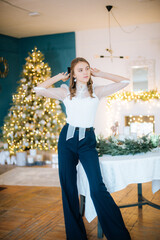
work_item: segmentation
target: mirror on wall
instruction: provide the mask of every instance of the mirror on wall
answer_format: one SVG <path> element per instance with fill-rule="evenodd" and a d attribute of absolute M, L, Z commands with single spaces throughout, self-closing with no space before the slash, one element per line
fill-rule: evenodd
<path fill-rule="evenodd" d="M 145 67 L 141 66 L 133 66 L 132 69 L 132 75 L 133 87 L 133 91 L 147 91 L 148 89 L 148 67 L 144 66 Z"/>
<path fill-rule="evenodd" d="M 141 59 L 137 59 L 129 61 L 128 66 L 128 68 L 129 72 L 131 81 L 130 88 L 131 91 L 149 91 L 155 89 L 156 89 L 155 74 L 155 60 L 149 59 L 151 60 Z"/>

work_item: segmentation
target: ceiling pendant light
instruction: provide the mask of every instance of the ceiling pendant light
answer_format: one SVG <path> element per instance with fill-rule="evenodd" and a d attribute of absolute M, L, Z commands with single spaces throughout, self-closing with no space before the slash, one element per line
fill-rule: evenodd
<path fill-rule="evenodd" d="M 105 49 L 109 54 L 110 55 L 104 55 L 94 56 L 97 58 L 110 58 L 112 60 L 114 58 L 127 59 L 130 57 L 126 56 L 113 56 L 113 52 L 111 44 L 111 36 L 110 21 L 110 13 L 113 7 L 112 5 L 107 5 L 106 8 L 108 11 L 108 33 L 109 43 L 109 47 Z"/>

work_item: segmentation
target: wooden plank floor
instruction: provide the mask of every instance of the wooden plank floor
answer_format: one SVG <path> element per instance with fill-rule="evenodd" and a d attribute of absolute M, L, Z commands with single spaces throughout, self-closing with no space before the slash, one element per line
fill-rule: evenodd
<path fill-rule="evenodd" d="M 65 240 L 65 230 L 63 216 L 61 197 L 61 189 L 57 187 L 37 187 L 15 186 L 6 186 L 2 185 L 0 189 L 0 239 L 7 240 Z M 121 209 L 122 215 L 126 225 L 131 234 L 132 240 L 160 240 L 160 211 L 149 206 L 143 206 L 142 211 L 135 207 Z M 123 204 L 137 201 L 137 184 L 131 184 L 123 190 L 112 194 L 114 199 L 117 204 Z M 153 195 L 151 189 L 151 183 L 145 183 L 143 186 L 143 195 L 148 199 L 160 205 L 160 191 L 159 191 Z M 84 221 L 88 237 L 88 240 L 97 240 L 97 219 L 95 219 L 89 224 L 84 217 Z M 105 236 L 102 240 L 106 240 Z"/>

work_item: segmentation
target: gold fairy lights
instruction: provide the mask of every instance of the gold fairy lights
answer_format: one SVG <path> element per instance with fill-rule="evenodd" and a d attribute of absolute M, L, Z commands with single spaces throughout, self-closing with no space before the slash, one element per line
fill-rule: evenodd
<path fill-rule="evenodd" d="M 135 92 L 131 91 L 123 91 L 115 93 L 110 96 L 106 97 L 106 107 L 108 112 L 108 109 L 110 113 L 111 114 L 107 115 L 107 121 L 110 122 L 110 125 L 113 124 L 113 121 L 119 121 L 120 119 L 120 113 L 122 109 L 122 105 L 129 109 L 129 102 L 134 101 L 132 102 L 138 103 L 142 105 L 144 104 L 144 106 L 146 109 L 146 115 L 148 118 L 147 120 L 140 114 L 136 116 L 136 118 L 130 114 L 130 118 L 128 123 L 129 127 L 131 123 L 140 123 L 149 122 L 153 124 L 153 130 L 155 126 L 155 121 L 154 116 L 150 114 L 152 110 L 153 107 L 160 108 L 160 93 L 156 90 L 151 90 L 149 91 L 139 91 Z M 116 104 L 116 112 L 114 111 L 112 107 L 111 107 L 115 102 Z M 110 134 L 110 127 L 106 127 L 106 131 Z M 147 104 L 150 103 L 149 105 Z"/>
<path fill-rule="evenodd" d="M 108 103 L 107 105 L 109 106 L 111 101 L 113 100 L 128 101 L 128 102 L 131 101 L 139 102 L 140 101 L 146 101 L 151 102 L 156 99 L 156 100 L 160 100 L 160 93 L 156 90 L 151 90 L 149 91 L 139 91 L 135 92 L 131 91 L 126 91 L 120 92 L 113 94 L 112 95 L 107 97 L 107 103 Z"/>
<path fill-rule="evenodd" d="M 57 147 L 59 132 L 61 127 L 65 121 L 65 115 L 61 113 L 59 115 L 59 111 L 61 108 L 59 105 L 59 101 L 54 101 L 50 99 L 44 99 L 36 96 L 32 91 L 33 87 L 42 82 L 51 75 L 51 70 L 49 66 L 41 61 L 44 59 L 42 54 L 35 47 L 26 59 L 26 63 L 23 69 L 23 79 L 20 80 L 20 85 L 17 90 L 17 93 L 12 96 L 14 106 L 10 109 L 9 116 L 10 120 L 6 121 L 3 127 L 3 131 L 7 141 L 9 148 L 10 154 L 14 154 L 16 150 L 17 151 L 21 151 L 25 150 L 26 146 L 26 142 L 30 148 L 37 148 L 41 150 L 53 150 L 57 151 Z M 42 115 L 39 116 L 38 111 L 42 111 Z M 43 123 L 38 122 L 37 119 L 38 117 Z M 48 126 L 47 125 L 48 123 L 52 123 Z M 48 138 L 47 139 L 46 134 L 48 134 Z M 48 129 L 50 126 L 50 132 Z"/>

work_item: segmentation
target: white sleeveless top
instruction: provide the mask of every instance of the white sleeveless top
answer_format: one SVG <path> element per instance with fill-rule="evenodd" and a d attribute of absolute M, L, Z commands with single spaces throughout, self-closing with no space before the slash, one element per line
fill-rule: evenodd
<path fill-rule="evenodd" d="M 95 95 L 94 90 L 94 85 L 93 88 L 93 94 L 92 94 L 94 98 L 91 98 L 88 92 L 88 90 L 85 86 L 81 88 L 77 89 L 76 96 L 72 98 L 72 101 L 70 98 L 70 93 L 69 88 L 66 84 L 62 84 L 61 87 L 63 87 L 67 89 L 67 96 L 63 101 L 64 104 L 66 108 L 67 119 L 66 120 L 69 125 L 67 133 L 66 141 L 74 136 L 75 128 L 79 126 L 79 140 L 83 139 L 85 136 L 85 132 L 86 128 L 88 128 L 93 127 L 96 113 L 99 102 L 99 98 Z"/>

